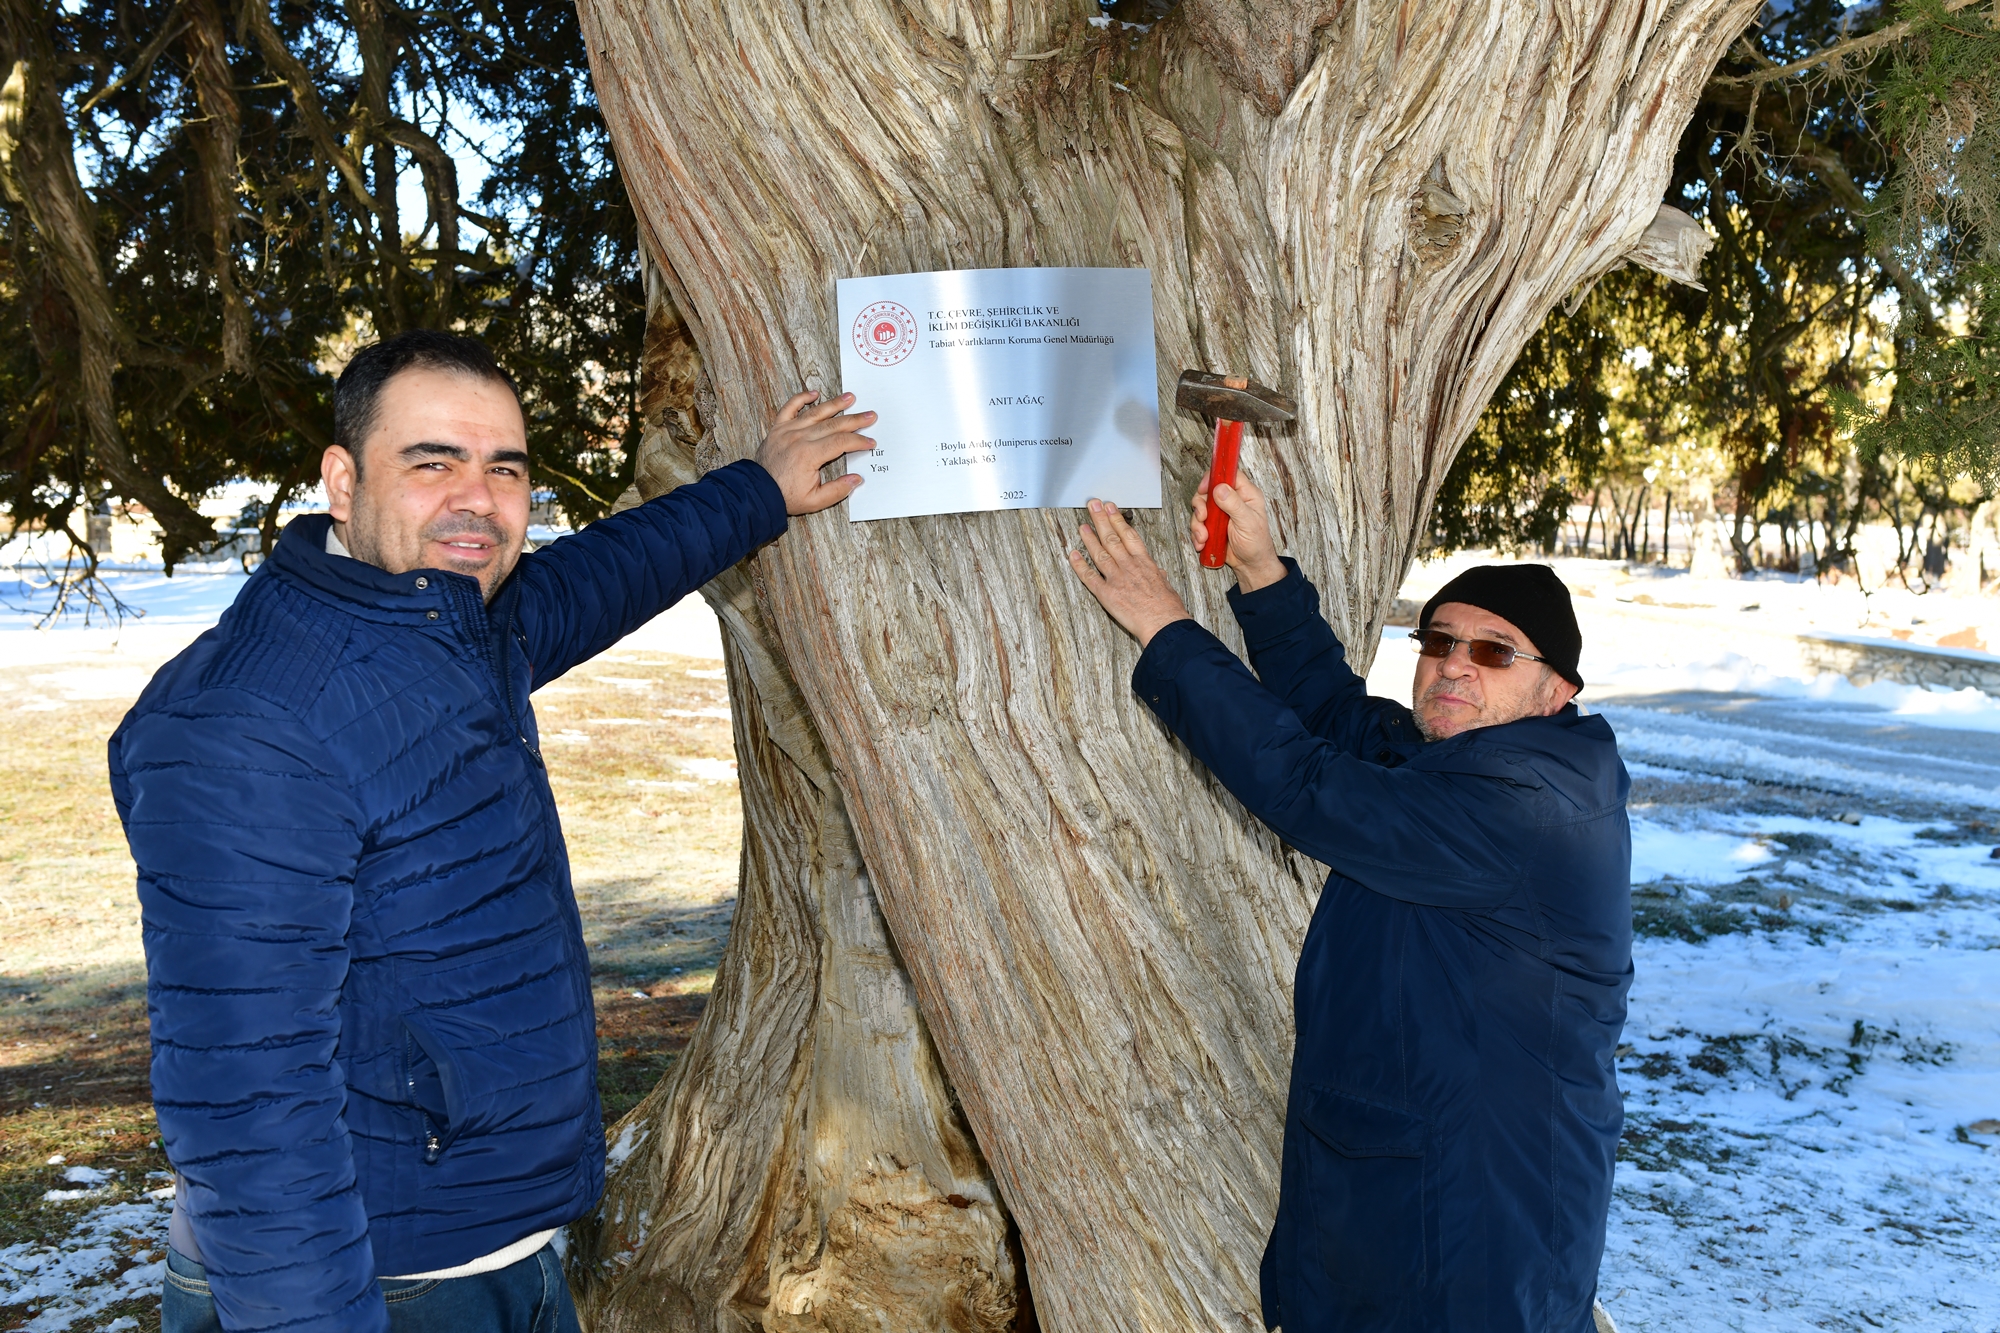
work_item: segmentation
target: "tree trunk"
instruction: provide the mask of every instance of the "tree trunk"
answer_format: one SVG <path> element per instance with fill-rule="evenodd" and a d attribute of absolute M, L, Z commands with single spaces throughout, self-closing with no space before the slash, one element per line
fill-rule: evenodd
<path fill-rule="evenodd" d="M 708 1019 L 676 1071 L 618 1131 L 619 1169 L 573 1260 L 587 1315 L 598 1329 L 1001 1329 L 1016 1319 L 1023 1279 L 1006 1238 L 1013 1219 L 1041 1323 L 1055 1329 L 1260 1328 L 1256 1272 L 1274 1206 L 1290 1044 L 1290 975 L 1322 872 L 1252 821 L 1160 727 L 1126 685 L 1137 652 L 1075 584 L 1063 558 L 1077 514 L 1024 511 L 852 524 L 838 510 L 811 518 L 708 590 L 728 627 L 746 820 L 743 894 Z M 753 450 L 771 406 L 800 384 L 837 389 L 834 280 L 860 274 L 1023 265 L 1143 266 L 1152 270 L 1162 401 L 1183 366 L 1246 372 L 1298 399 L 1299 422 L 1246 444 L 1285 540 L 1323 589 L 1328 617 L 1365 667 L 1450 460 L 1523 343 L 1562 296 L 1622 260 L 1655 218 L 1675 141 L 1706 75 L 1757 2 L 1379 5 L 1188 0 L 1149 31 L 1088 24 L 1089 4 L 586 0 L 581 9 L 599 92 L 650 251 L 687 332 L 662 317 L 654 352 L 674 388 L 643 456 L 642 494 Z M 1163 419 L 1166 508 L 1139 521 L 1200 619 L 1235 641 L 1222 589 L 1185 547 L 1183 507 L 1207 460 L 1201 421 Z"/>

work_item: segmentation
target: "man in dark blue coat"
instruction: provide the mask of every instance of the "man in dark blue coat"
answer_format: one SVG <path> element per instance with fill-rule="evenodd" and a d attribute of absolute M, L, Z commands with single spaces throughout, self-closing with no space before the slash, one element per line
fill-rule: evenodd
<path fill-rule="evenodd" d="M 1304 942 L 1294 988 L 1296 1041 L 1284 1135 L 1279 1208 L 1261 1271 L 1265 1322 L 1286 1332 L 1589 1333 L 1622 1117 L 1613 1061 L 1631 978 L 1627 777 L 1607 723 L 1575 709 L 1581 639 L 1566 589 L 1546 565 L 1483 566 L 1456 577 L 1422 611 L 1412 709 L 1366 694 L 1296 564 L 1275 555 L 1261 493 L 1247 483 L 1218 489 L 1238 585 L 1229 595 L 1255 675 L 1193 619 L 1116 507 L 1095 502 L 1072 566 L 1109 613 L 1143 644 L 1133 689 L 1255 818 L 1331 869 Z M 1194 545 L 1204 544 L 1206 488 L 1195 500 Z"/>
<path fill-rule="evenodd" d="M 860 478 L 821 482 L 822 466 L 871 442 L 855 433 L 874 419 L 802 393 L 783 406 L 757 455 L 525 555 L 530 467 L 522 412 L 510 381 L 476 341 L 417 331 L 362 350 L 335 389 L 335 441 L 322 463 L 331 514 L 297 518 L 219 623 L 158 673 L 109 743 L 112 790 L 139 871 L 158 1122 L 177 1180 L 162 1331 L 231 1330 L 558 1330 L 577 1326 L 551 1237 L 594 1205 L 605 1178 L 589 971 L 560 828 L 528 695 L 604 649 L 810 513 L 845 499 Z"/>

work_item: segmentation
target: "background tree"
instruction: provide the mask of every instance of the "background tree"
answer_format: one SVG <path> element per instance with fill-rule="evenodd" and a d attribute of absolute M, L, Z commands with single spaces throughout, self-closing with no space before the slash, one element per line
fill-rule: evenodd
<path fill-rule="evenodd" d="M 1573 502 L 1594 500 L 1608 513 L 1631 513 L 1664 497 L 1641 474 L 1683 472 L 1682 498 L 1706 492 L 1726 508 L 1737 567 L 1851 568 L 1859 525 L 1883 518 L 1895 526 L 1906 576 L 1930 532 L 1994 494 L 1996 403 L 1990 324 L 1992 198 L 1999 187 L 1992 126 L 2000 37 L 1985 14 L 1945 0 L 1896 10 L 1811 1 L 1767 12 L 1718 65 L 1682 138 L 1667 199 L 1701 219 L 1718 244 L 1703 270 L 1706 297 L 1642 273 L 1615 273 L 1571 314 L 1555 316 L 1536 334 L 1447 483 L 1432 525 L 1440 547 L 1499 542 L 1552 549 L 1585 533 L 1555 530 Z M 1595 540 L 1607 555 L 1637 556 L 1618 523 L 1596 527 Z M 1602 412 L 1595 436 L 1567 409 L 1588 399 Z M 1779 533 L 1774 550 L 1761 544 L 1767 524 Z"/>
<path fill-rule="evenodd" d="M 1278 844 L 1172 744 L 1125 686 L 1135 650 L 1074 585 L 1062 555 L 1074 515 L 1015 511 L 862 524 L 816 515 L 709 590 L 725 622 L 746 815 L 744 887 L 708 1017 L 664 1086 L 618 1128 L 607 1199 L 570 1254 L 596 1328 L 1004 1328 L 1021 1316 L 1022 1272 L 1006 1234 L 1015 1225 L 1041 1324 L 1056 1328 L 1257 1328 L 1256 1266 L 1273 1208 L 1290 1036 L 1288 982 L 1321 871 Z M 1188 0 L 1148 28 L 1128 28 L 1070 0 L 991 6 L 894 2 L 796 8 L 712 0 L 589 0 L 582 13 L 599 95 L 656 269 L 657 426 L 643 447 L 636 492 L 647 496 L 754 447 L 770 407 L 800 382 L 836 388 L 835 279 L 860 274 L 1035 264 L 1149 267 L 1163 400 L 1181 366 L 1229 367 L 1283 388 L 1302 404 L 1297 428 L 1261 435 L 1248 454 L 1340 631 L 1364 666 L 1447 468 L 1509 365 L 1554 304 L 1632 254 L 1691 278 L 1700 243 L 1660 209 L 1681 125 L 1753 3 L 1383 6 Z M 1207 622 L 1227 625 L 1220 581 L 1197 571 L 1173 507 L 1143 524 Z M 1188 496 L 1207 458 L 1202 422 L 1163 422 L 1166 494 Z"/>
<path fill-rule="evenodd" d="M 602 513 L 630 475 L 643 311 L 631 211 L 613 174 L 607 137 L 588 89 L 573 7 L 550 0 L 404 6 L 373 0 L 122 0 L 97 7 L 0 0 L 0 318 L 29 333 L 0 356 L 0 493 L 15 524 L 65 530 L 88 559 L 76 513 L 109 501 L 140 503 L 162 525 L 167 566 L 219 540 L 198 502 L 221 483 L 247 477 L 276 487 L 262 522 L 267 543 L 285 501 L 316 483 L 319 456 L 329 439 L 331 378 L 357 341 L 421 324 L 481 334 L 522 386 L 540 476 L 579 520 Z M 485 173 L 475 193 L 463 189 L 459 164 L 470 159 Z"/>
<path fill-rule="evenodd" d="M 1943 0 L 1913 3 L 1898 40 L 1875 64 L 1887 64 L 1876 93 L 1882 136 L 1894 146 L 1899 167 L 1869 219 L 1872 247 L 1910 273 L 1920 292 L 1905 292 L 1896 336 L 1897 362 L 1893 397 L 1878 415 L 1858 393 L 1835 395 L 1834 404 L 1874 476 L 1873 489 L 1899 532 L 1899 565 L 1907 569 L 1919 528 L 1927 528 L 1924 575 L 1940 572 L 1953 518 L 2000 494 L 2000 252 L 2000 17 Z"/>

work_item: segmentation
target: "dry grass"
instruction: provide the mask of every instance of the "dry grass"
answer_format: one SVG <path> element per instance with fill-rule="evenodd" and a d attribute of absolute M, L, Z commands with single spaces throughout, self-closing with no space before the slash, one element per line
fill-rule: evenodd
<path fill-rule="evenodd" d="M 85 1206 L 41 1201 L 68 1166 L 95 1166 L 119 1173 L 112 1197 L 133 1198 L 167 1168 L 155 1134 L 147 1084 L 143 962 L 132 868 L 105 781 L 105 743 L 150 673 L 151 665 L 112 658 L 74 666 L 0 667 L 0 1247 L 25 1241 L 56 1245 L 75 1231 Z M 656 653 L 613 651 L 537 693 L 535 703 L 592 957 L 599 1018 L 600 1082 L 608 1124 L 649 1090 L 686 1041 L 705 1001 L 734 906 L 740 826 L 726 690 L 717 663 Z M 110 1305 L 72 1326 L 83 1329 L 129 1314 L 146 1330 L 158 1327 L 151 1298 Z M 28 1309 L 0 1306 L 0 1327 L 17 1327 Z M 127 1261 L 156 1257 L 135 1241 Z"/>

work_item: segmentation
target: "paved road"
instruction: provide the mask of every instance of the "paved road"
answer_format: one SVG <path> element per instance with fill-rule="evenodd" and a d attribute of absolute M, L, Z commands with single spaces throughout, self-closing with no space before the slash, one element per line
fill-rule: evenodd
<path fill-rule="evenodd" d="M 1617 728 L 1626 758 L 1664 768 L 1741 778 L 1840 795 L 1875 798 L 1897 803 L 2000 809 L 2000 733 L 1917 724 L 1868 706 L 1706 691 L 1678 691 L 1669 693 L 1608 695 L 1598 708 Z"/>

